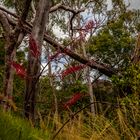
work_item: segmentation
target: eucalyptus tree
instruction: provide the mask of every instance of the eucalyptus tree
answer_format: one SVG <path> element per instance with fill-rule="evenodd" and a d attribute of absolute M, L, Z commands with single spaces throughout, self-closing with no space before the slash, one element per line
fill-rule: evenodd
<path fill-rule="evenodd" d="M 124 44 L 123 43 L 126 39 L 130 39 L 129 36 L 130 26 L 129 22 L 123 22 L 123 20 L 128 19 L 121 15 L 126 13 L 127 9 L 124 4 L 122 0 L 112 1 L 115 7 L 111 12 L 107 10 L 106 0 L 100 0 L 96 1 L 88 0 L 89 1 L 82 0 L 70 1 L 66 0 L 58 1 L 42 0 L 34 1 L 30 0 L 20 1 L 4 0 L 3 3 L 8 7 L 12 8 L 13 12 L 10 11 L 0 6 L 0 20 L 4 34 L 5 44 L 5 73 L 4 92 L 5 96 L 11 98 L 13 90 L 13 75 L 14 77 L 13 66 L 16 70 L 17 74 L 19 74 L 22 78 L 26 79 L 26 84 L 25 95 L 24 108 L 25 116 L 34 120 L 35 108 L 36 96 L 38 92 L 39 86 L 39 79 L 42 73 L 40 72 L 41 66 L 41 57 L 43 42 L 44 41 L 50 45 L 53 52 L 52 46 L 56 50 L 54 56 L 55 58 L 59 52 L 64 54 L 90 68 L 98 70 L 101 73 L 109 77 L 113 75 L 120 76 L 122 72 L 117 68 L 112 66 L 116 61 L 119 57 L 119 61 L 121 61 L 120 57 L 123 57 L 118 54 L 122 52 L 124 48 L 117 49 L 120 44 L 112 45 L 117 38 L 118 40 L 122 39 L 122 47 L 126 47 L 130 41 Z M 30 34 L 29 40 L 28 55 L 28 67 L 26 72 L 21 65 L 14 62 L 16 57 L 16 53 L 17 49 L 20 45 L 27 34 Z M 82 48 L 79 43 L 81 39 L 85 41 L 84 45 L 87 46 L 87 42 L 91 41 L 88 46 L 92 46 L 87 50 L 85 49 L 86 53 L 88 52 L 89 56 L 82 56 L 80 49 Z M 67 35 L 62 37 L 58 38 L 53 34 L 53 28 L 58 25 L 61 30 Z M 107 47 L 103 49 L 103 56 L 99 48 L 102 48 L 103 44 L 102 41 L 104 35 L 108 44 L 105 45 L 110 45 L 110 48 Z M 87 20 L 87 17 L 92 17 L 93 22 L 88 22 L 91 24 L 86 24 Z M 108 54 L 113 51 L 114 51 L 113 55 L 109 56 L 105 54 Z M 75 45 L 79 45 L 76 49 L 72 49 Z M 95 49 L 93 46 L 97 48 L 95 53 L 91 52 Z M 132 35 L 138 31 L 134 27 L 134 32 Z M 111 43 L 107 38 L 108 35 L 111 39 Z M 116 59 L 114 61 L 114 55 L 117 55 Z M 102 60 L 97 58 L 101 56 Z M 115 24 L 111 23 L 115 20 Z M 128 53 L 132 53 L 128 49 Z M 46 67 L 47 65 L 50 61 L 47 61 Z M 97 42 L 94 45 L 90 44 Z M 138 58 L 140 56 L 134 55 Z M 47 28 L 45 27 L 47 22 Z M 63 42 L 65 38 L 66 42 Z M 132 48 L 130 45 L 128 47 Z M 110 63 L 109 58 L 111 61 Z"/>

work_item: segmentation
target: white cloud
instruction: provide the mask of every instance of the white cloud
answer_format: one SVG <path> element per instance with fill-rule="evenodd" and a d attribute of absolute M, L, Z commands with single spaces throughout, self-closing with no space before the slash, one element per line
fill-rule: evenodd
<path fill-rule="evenodd" d="M 140 0 L 125 0 L 127 4 L 129 1 L 130 5 L 130 9 L 140 9 Z"/>
<path fill-rule="evenodd" d="M 57 26 L 53 28 L 53 32 L 56 36 L 58 38 L 64 38 L 68 36 L 69 35 L 67 35 Z"/>

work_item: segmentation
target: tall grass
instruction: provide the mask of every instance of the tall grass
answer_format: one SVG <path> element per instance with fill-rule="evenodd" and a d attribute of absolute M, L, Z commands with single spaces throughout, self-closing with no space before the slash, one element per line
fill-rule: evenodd
<path fill-rule="evenodd" d="M 140 132 L 140 112 L 139 107 L 138 100 L 130 100 L 129 98 L 125 98 L 120 101 L 122 103 L 112 112 L 114 113 L 112 117 L 107 117 L 103 115 L 98 115 L 92 116 L 94 115 L 88 112 L 84 113 L 82 113 L 82 112 L 70 120 L 58 134 L 56 137 L 57 140 L 137 140 L 138 136 Z M 64 115 L 63 119 L 62 119 L 58 117 L 50 118 L 50 119 L 53 123 L 52 127 L 51 128 L 53 133 L 55 130 L 55 133 L 61 128 L 68 117 L 67 115 Z"/>
<path fill-rule="evenodd" d="M 121 104 L 116 109 L 112 110 L 111 114 L 113 114 L 111 117 L 105 116 L 103 112 L 103 114 L 98 114 L 94 116 L 90 113 L 85 111 L 81 112 L 76 116 L 75 116 L 68 121 L 68 122 L 58 134 L 55 138 L 57 140 L 137 140 L 137 137 L 140 136 L 140 114 L 139 103 L 138 99 L 132 100 L 130 98 L 126 98 L 120 101 Z M 56 115 L 52 115 L 54 116 L 48 114 L 47 116 L 42 118 L 41 114 L 39 112 L 39 125 L 42 130 L 42 131 L 31 127 L 26 121 L 18 118 L 13 115 L 6 113 L 0 112 L 0 140 L 52 140 L 53 137 L 63 125 L 69 118 L 69 116 L 67 112 L 60 116 Z"/>
<path fill-rule="evenodd" d="M 28 122 L 11 114 L 12 113 L 6 113 L 0 110 L 0 140 L 48 140 L 48 135 L 45 131 L 45 134 L 43 131 L 35 129 L 36 128 L 32 128 Z"/>

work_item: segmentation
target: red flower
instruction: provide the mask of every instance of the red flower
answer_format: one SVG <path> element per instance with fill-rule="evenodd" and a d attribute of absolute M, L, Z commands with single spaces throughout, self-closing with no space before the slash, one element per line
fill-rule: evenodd
<path fill-rule="evenodd" d="M 32 36 L 30 36 L 29 41 L 29 48 L 31 52 L 31 53 L 36 59 L 40 54 L 39 48 L 37 44 L 37 43 Z"/>
<path fill-rule="evenodd" d="M 70 74 L 79 70 L 83 69 L 86 65 L 76 65 L 78 66 L 74 66 L 70 67 L 62 72 L 62 78 Z"/>
<path fill-rule="evenodd" d="M 25 68 L 21 65 L 13 61 L 14 62 L 10 62 L 11 66 L 16 70 L 16 74 L 22 78 L 25 78 L 26 76 L 26 72 Z"/>
<path fill-rule="evenodd" d="M 68 100 L 64 105 L 65 110 L 66 109 L 73 105 L 79 100 L 80 100 L 83 95 L 81 93 L 77 93 L 71 97 L 70 100 Z"/>
<path fill-rule="evenodd" d="M 50 61 L 57 57 L 61 52 L 59 51 L 54 54 L 50 56 L 49 57 L 49 61 Z"/>
<path fill-rule="evenodd" d="M 88 32 L 90 30 L 94 28 L 95 24 L 93 20 L 89 20 L 85 26 L 85 30 Z"/>

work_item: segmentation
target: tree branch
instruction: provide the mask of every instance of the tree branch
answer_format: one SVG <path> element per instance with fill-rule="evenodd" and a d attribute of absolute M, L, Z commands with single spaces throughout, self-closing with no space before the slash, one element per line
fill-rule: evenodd
<path fill-rule="evenodd" d="M 63 10 L 71 12 L 75 14 L 82 12 L 86 11 L 85 10 L 85 7 L 81 9 L 75 10 L 68 6 L 61 4 L 63 3 L 58 3 L 60 4 L 57 4 L 50 9 L 50 13 L 57 11 L 59 9 L 63 9 Z"/>
<path fill-rule="evenodd" d="M 111 77 L 113 75 L 117 75 L 118 73 L 117 69 L 113 68 L 109 65 L 102 63 L 100 63 L 92 59 L 93 60 L 89 60 L 86 58 L 82 57 L 79 55 L 75 53 L 69 49 L 65 48 L 62 44 L 60 44 L 53 39 L 53 38 L 46 34 L 44 36 L 44 40 L 51 45 L 57 50 L 62 50 L 60 51 L 66 54 L 72 58 L 80 62 L 81 63 L 86 65 L 99 71 L 103 74 L 105 74 L 107 76 Z M 30 34 L 32 27 L 28 22 L 28 26 L 27 23 L 24 27 L 24 30 Z"/>
<path fill-rule="evenodd" d="M 12 16 L 16 18 L 19 18 L 16 14 L 12 12 L 1 6 L 0 5 L 0 10 L 6 12 L 6 13 L 11 15 Z"/>
<path fill-rule="evenodd" d="M 7 18 L 5 14 L 0 10 L 0 21 L 4 31 L 5 31 L 5 37 L 9 37 L 10 31 L 10 25 Z"/>
<path fill-rule="evenodd" d="M 57 49 L 60 49 L 63 53 L 67 54 L 67 55 L 83 64 L 84 64 L 90 67 L 100 71 L 102 73 L 110 77 L 113 75 L 116 75 L 117 74 L 117 70 L 113 68 L 110 68 L 112 67 L 103 63 L 96 62 L 96 61 L 92 59 L 93 60 L 87 60 L 89 59 L 80 56 L 69 49 L 67 49 L 62 45 L 58 43 L 49 36 L 46 34 L 45 33 L 44 39 L 46 42 L 50 44 Z"/>
<path fill-rule="evenodd" d="M 90 60 L 90 61 L 86 58 L 84 58 L 75 53 L 68 49 L 67 49 L 62 45 L 57 42 L 52 38 L 49 35 L 45 34 L 44 36 L 44 40 L 57 49 L 60 49 L 63 53 L 67 54 L 67 55 L 83 64 L 88 65 L 88 66 L 97 70 L 106 75 L 110 77 L 113 75 L 117 75 L 118 72 L 117 69 L 113 68 L 110 66 L 103 63 L 100 63 L 94 60 Z M 26 22 L 25 21 L 25 25 L 24 23 L 22 29 L 23 27 L 23 31 L 24 30 L 30 34 L 31 33 L 32 25 Z M 13 13 L 12 15 L 17 18 L 17 15 L 16 17 Z M 12 13 L 8 11 L 9 15 L 10 14 Z M 4 9 L 5 13 L 7 10 Z M 1 6 L 0 8 L 1 10 Z"/>
<path fill-rule="evenodd" d="M 70 30 L 74 31 L 73 30 L 73 23 L 72 25 L 73 20 L 77 14 L 81 13 L 79 12 L 84 12 L 87 6 L 90 2 L 93 2 L 93 0 L 89 0 L 85 5 L 85 7 L 81 9 L 76 10 L 68 6 L 64 5 L 63 4 L 62 2 L 57 4 L 50 9 L 50 13 L 57 11 L 59 9 L 60 9 L 71 12 L 73 14 L 70 19 Z M 72 33 L 73 35 L 73 32 Z"/>

